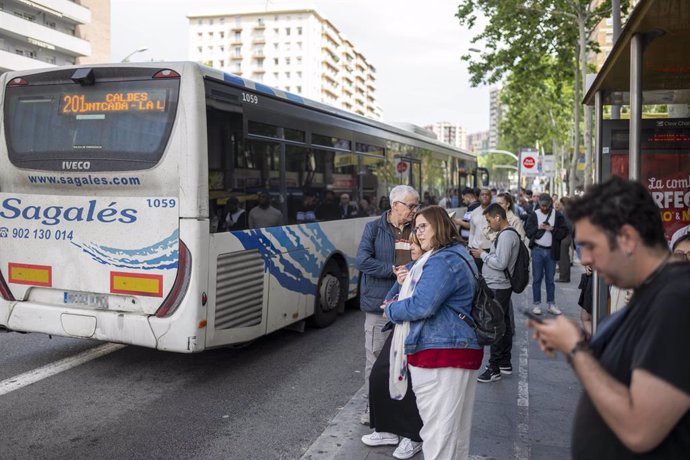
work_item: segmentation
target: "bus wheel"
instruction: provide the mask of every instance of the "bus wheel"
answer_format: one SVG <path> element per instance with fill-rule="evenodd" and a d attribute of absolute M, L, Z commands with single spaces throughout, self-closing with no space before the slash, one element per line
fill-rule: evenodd
<path fill-rule="evenodd" d="M 331 325 L 336 319 L 339 311 L 343 311 L 345 296 L 339 269 L 336 263 L 331 260 L 327 266 L 319 281 L 315 303 L 314 314 L 310 319 L 310 324 L 316 327 L 322 328 Z"/>

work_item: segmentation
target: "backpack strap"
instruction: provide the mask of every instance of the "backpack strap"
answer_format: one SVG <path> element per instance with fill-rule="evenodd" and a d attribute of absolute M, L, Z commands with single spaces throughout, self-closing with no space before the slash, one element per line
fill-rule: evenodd
<path fill-rule="evenodd" d="M 470 263 L 461 255 L 453 251 L 449 251 L 454 255 L 460 258 L 467 265 L 468 269 L 477 282 L 475 293 L 475 298 L 479 289 L 479 278 L 472 269 Z M 461 320 L 465 321 L 472 329 L 476 329 L 476 326 L 472 318 L 462 313 L 459 313 L 458 316 Z"/>
<path fill-rule="evenodd" d="M 499 238 L 501 233 L 506 230 L 511 230 L 518 236 L 519 244 L 520 242 L 520 236 L 516 229 L 510 226 L 507 227 L 500 232 L 499 232 L 494 242 L 495 247 L 497 247 L 498 238 Z M 507 269 L 504 269 L 504 274 L 509 281 L 511 280 L 510 275 L 509 268 L 505 268 Z M 519 250 L 519 245 L 518 247 L 518 252 Z"/>

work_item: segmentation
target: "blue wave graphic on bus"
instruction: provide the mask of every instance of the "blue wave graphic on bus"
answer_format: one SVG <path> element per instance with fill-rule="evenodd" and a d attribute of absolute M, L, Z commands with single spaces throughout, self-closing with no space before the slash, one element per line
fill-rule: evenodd
<path fill-rule="evenodd" d="M 323 260 L 336 249 L 335 245 L 331 242 L 319 224 L 307 224 L 293 227 L 277 227 L 262 229 L 255 229 L 243 232 L 233 232 L 233 235 L 239 239 L 245 250 L 255 249 L 259 251 L 266 262 L 265 266 L 282 287 L 299 293 L 315 295 Z M 307 239 L 311 244 L 302 245 L 299 241 Z M 302 257 L 296 258 L 294 253 L 298 254 Z M 313 247 L 315 251 L 309 251 Z"/>
<path fill-rule="evenodd" d="M 72 244 L 78 247 L 87 254 L 94 260 L 102 264 L 121 268 L 151 270 L 162 270 L 175 269 L 178 267 L 179 255 L 179 232 L 176 228 L 170 236 L 158 242 L 146 247 L 138 249 L 130 249 L 114 248 L 100 245 L 93 243 L 79 243 L 72 240 Z"/>

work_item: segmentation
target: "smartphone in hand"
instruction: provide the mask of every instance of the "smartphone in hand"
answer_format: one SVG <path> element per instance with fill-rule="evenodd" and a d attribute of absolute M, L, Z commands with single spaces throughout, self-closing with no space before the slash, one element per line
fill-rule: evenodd
<path fill-rule="evenodd" d="M 544 319 L 541 315 L 537 315 L 530 310 L 528 309 L 521 309 L 522 314 L 528 318 L 541 324 L 542 323 L 544 322 Z"/>

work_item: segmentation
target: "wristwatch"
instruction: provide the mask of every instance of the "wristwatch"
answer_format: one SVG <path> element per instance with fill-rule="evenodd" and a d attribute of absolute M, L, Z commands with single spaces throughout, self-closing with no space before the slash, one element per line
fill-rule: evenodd
<path fill-rule="evenodd" d="M 568 363 L 572 366 L 572 362 L 576 353 L 582 351 L 589 352 L 590 348 L 584 336 L 580 341 L 578 341 L 575 345 L 566 355 L 566 359 Z"/>

